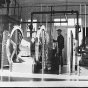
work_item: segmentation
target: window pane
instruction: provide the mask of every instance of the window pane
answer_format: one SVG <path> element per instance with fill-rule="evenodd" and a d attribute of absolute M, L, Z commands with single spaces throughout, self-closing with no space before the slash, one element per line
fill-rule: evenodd
<path fill-rule="evenodd" d="M 37 20 L 33 20 L 33 22 L 37 22 Z M 28 22 L 31 22 L 31 20 L 28 20 Z"/>
<path fill-rule="evenodd" d="M 37 29 L 37 23 L 33 23 L 33 31 L 36 31 Z M 30 23 L 28 24 L 27 25 L 27 31 L 30 31 L 29 27 Z M 37 20 L 33 20 L 33 22 L 37 22 Z M 28 22 L 31 22 L 31 20 L 28 20 Z"/>
<path fill-rule="evenodd" d="M 70 18 L 72 19 L 68 19 L 68 26 L 74 26 L 74 18 Z"/>
<path fill-rule="evenodd" d="M 61 26 L 67 26 L 67 23 L 61 23 Z M 61 19 L 62 22 L 67 20 L 65 19 Z"/>
<path fill-rule="evenodd" d="M 81 25 L 82 24 L 81 19 L 80 17 L 79 19 L 79 25 Z M 77 24 L 77 20 L 75 18 L 75 24 Z"/>
<path fill-rule="evenodd" d="M 36 23 L 33 23 L 33 30 L 36 31 L 37 25 Z"/>
<path fill-rule="evenodd" d="M 60 23 L 55 23 L 54 22 L 54 26 L 60 26 Z M 60 20 L 60 19 L 54 19 L 55 22 L 61 21 Z"/>

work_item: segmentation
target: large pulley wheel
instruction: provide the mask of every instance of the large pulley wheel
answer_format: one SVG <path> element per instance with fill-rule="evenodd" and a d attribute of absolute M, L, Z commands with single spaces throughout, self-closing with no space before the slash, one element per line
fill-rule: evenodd
<path fill-rule="evenodd" d="M 9 63 L 11 63 L 16 62 L 14 61 L 18 58 L 17 57 L 19 49 L 19 46 L 23 37 L 23 32 L 21 28 L 19 27 L 21 26 L 14 26 L 14 28 L 12 30 L 10 36 L 9 34 L 9 39 L 7 41 L 6 48 L 7 52 L 7 56 Z"/>

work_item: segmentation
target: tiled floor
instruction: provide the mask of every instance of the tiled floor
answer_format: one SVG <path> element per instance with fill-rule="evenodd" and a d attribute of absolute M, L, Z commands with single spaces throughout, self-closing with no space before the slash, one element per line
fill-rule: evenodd
<path fill-rule="evenodd" d="M 41 81 L 42 80 L 42 77 L 41 78 L 27 78 L 27 77 L 18 77 L 18 76 L 17 77 L 15 76 L 14 78 L 13 76 L 7 75 L 5 73 L 8 73 L 9 74 L 9 70 L 8 67 L 4 68 L 3 73 L 5 74 L 1 78 L 2 81 Z M 67 71 L 67 66 L 64 66 L 62 68 L 60 66 L 61 70 L 59 71 L 59 74 L 57 74 L 58 70 L 53 72 L 53 71 L 47 71 L 45 69 L 44 74 L 46 74 L 48 76 L 49 74 L 51 75 L 51 74 L 54 76 L 55 75 L 56 76 L 56 75 L 69 75 Z M 43 81 L 66 81 L 66 79 L 45 78 L 45 79 L 43 79 Z M 40 74 L 41 75 L 42 74 L 42 70 L 39 71 L 39 73 L 35 73 L 35 74 Z M 2 72 L 2 71 L 1 71 Z M 48 75 L 47 74 L 48 74 Z"/>
<path fill-rule="evenodd" d="M 64 86 L 70 87 L 77 86 L 75 87 L 79 86 L 84 87 L 84 86 L 88 86 L 86 82 L 88 81 L 88 76 L 79 76 L 76 74 L 75 73 L 77 72 L 73 72 L 70 76 L 69 74 L 68 67 L 67 65 L 64 65 L 62 69 L 61 67 L 60 74 L 57 75 L 57 73 L 56 75 L 57 71 L 55 72 L 49 71 L 45 71 L 43 75 L 41 69 L 39 73 L 32 73 L 34 74 L 26 73 L 19 73 L 9 72 L 8 68 L 4 68 L 3 73 L 1 70 L 0 73 L 0 82 L 1 80 L 0 86 L 2 82 L 2 87 L 3 85 L 3 83 L 8 83 L 11 87 L 11 85 L 13 86 L 17 86 L 21 87 L 22 85 L 22 87 L 26 85 L 26 86 L 30 87 L 28 86 L 35 87 L 46 87 L 44 86 L 51 87 L 56 87 L 54 86 L 59 87 L 66 87 Z M 9 86 L 6 84 L 4 84 L 4 86 Z"/>
<path fill-rule="evenodd" d="M 40 73 L 28 74 L 30 73 L 25 74 L 27 73 L 19 73 L 9 72 L 8 68 L 5 69 L 4 67 L 3 73 L 1 70 L 0 73 L 1 77 L 0 78 L 2 82 L 11 82 L 15 81 L 16 82 L 20 81 L 21 82 L 25 81 L 29 82 L 27 81 L 41 82 L 42 80 L 45 81 L 77 81 L 78 80 L 77 77 L 79 77 L 79 81 L 87 80 L 88 81 L 87 79 L 88 77 L 84 77 L 84 79 L 82 76 L 82 79 L 80 78 L 81 76 L 77 76 L 77 73 L 76 75 L 74 71 L 70 76 L 68 70 L 67 69 L 68 67 L 69 66 L 65 65 L 61 68 L 60 74 L 57 75 L 57 71 L 55 72 L 49 71 L 45 71 L 45 72 L 43 75 L 41 70 L 40 69 Z"/>
<path fill-rule="evenodd" d="M 83 76 L 71 75 L 65 74 L 65 73 L 57 75 L 58 74 L 28 74 L 20 73 L 16 73 L 5 71 L 2 73 L 0 72 L 1 77 L 0 78 L 1 79 L 0 86 L 9 87 L 7 86 L 14 87 L 12 86 L 16 87 L 14 86 L 19 87 L 26 87 L 24 86 L 31 87 L 74 87 L 72 86 L 77 87 L 83 87 L 88 86 L 88 77 L 85 76 L 81 77 Z"/>

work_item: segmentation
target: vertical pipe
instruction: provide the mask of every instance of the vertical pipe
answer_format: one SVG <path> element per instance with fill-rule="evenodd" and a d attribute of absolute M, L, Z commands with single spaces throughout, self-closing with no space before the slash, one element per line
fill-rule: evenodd
<path fill-rule="evenodd" d="M 43 14 L 41 14 L 41 20 L 40 18 L 41 21 L 40 22 L 44 21 L 43 20 Z M 41 13 L 42 11 L 42 3 L 41 5 Z M 42 25 L 42 23 L 39 24 Z"/>
<path fill-rule="evenodd" d="M 21 6 L 20 13 L 20 17 L 21 19 L 22 8 Z"/>
<path fill-rule="evenodd" d="M 78 71 L 78 76 L 80 71 L 79 62 L 79 58 L 77 58 L 78 69 L 77 67 Z M 82 13 L 81 10 L 81 3 L 80 6 L 80 14 Z M 81 23 L 81 27 L 82 29 L 82 25 Z M 79 38 L 79 33 L 78 36 Z M 81 15 L 80 16 L 81 19 Z M 78 41 L 79 41 L 79 40 L 78 39 Z"/>
<path fill-rule="evenodd" d="M 50 21 L 52 21 L 52 11 L 53 9 L 51 5 L 51 14 Z M 52 33 L 52 27 L 51 29 L 52 25 L 52 22 L 50 25 L 50 30 L 51 28 L 50 33 L 50 37 Z"/>
<path fill-rule="evenodd" d="M 15 1 L 14 12 L 14 16 L 15 14 L 15 10 L 16 4 L 16 0 Z"/>
<path fill-rule="evenodd" d="M 77 31 L 76 31 L 76 39 L 79 40 L 79 38 L 78 38 L 78 33 L 79 33 L 79 13 L 77 13 L 77 29 L 76 29 Z M 78 42 L 79 43 L 79 42 Z M 78 45 L 79 45 L 79 44 Z"/>
<path fill-rule="evenodd" d="M 3 56 L 1 56 L 1 68 L 2 73 L 3 71 Z M 3 32 L 2 34 L 2 47 L 3 45 Z M 2 22 L 2 16 L 1 18 L 1 24 Z M 2 55 L 3 52 L 1 52 L 1 55 Z M 3 46 L 2 49 L 3 51 Z M 3 30 L 3 29 L 2 28 L 2 30 Z"/>
<path fill-rule="evenodd" d="M 7 15 L 9 15 L 9 2 L 7 2 Z"/>
<path fill-rule="evenodd" d="M 81 31 L 81 36 L 83 31 L 82 28 L 83 28 L 82 25 L 82 15 L 80 15 L 81 23 L 81 27 L 80 25 Z M 80 3 L 80 14 L 82 14 L 82 5 Z M 82 38 L 83 40 L 83 35 Z"/>
<path fill-rule="evenodd" d="M 85 6 L 85 39 L 86 37 L 86 4 Z M 85 43 L 86 45 L 86 40 Z"/>
<path fill-rule="evenodd" d="M 42 74 L 44 74 L 44 30 L 42 30 Z"/>
<path fill-rule="evenodd" d="M 79 36 L 78 38 L 79 32 L 79 22 L 78 24 L 79 20 L 79 13 L 77 13 L 77 22 L 76 35 L 76 42 L 77 40 L 76 44 L 77 42 L 76 49 L 76 72 L 78 69 L 78 62 L 77 64 L 78 60 L 78 56 L 77 58 L 78 51 L 79 41 Z"/>
<path fill-rule="evenodd" d="M 67 0 L 66 1 L 66 12 L 68 9 L 68 4 Z M 67 16 L 65 12 L 65 18 L 67 22 Z"/>
<path fill-rule="evenodd" d="M 46 32 L 47 30 L 47 13 L 46 15 Z"/>
<path fill-rule="evenodd" d="M 48 18 L 46 13 L 46 15 L 46 32 L 47 30 L 47 20 Z M 47 8 L 48 10 L 48 7 Z"/>
<path fill-rule="evenodd" d="M 31 20 L 30 31 L 30 37 L 32 37 L 32 33 L 33 21 L 33 13 L 31 13 Z"/>
<path fill-rule="evenodd" d="M 70 52 L 71 46 L 70 41 L 70 37 L 69 39 L 69 47 L 70 45 L 69 49 L 69 75 L 71 75 L 71 71 L 70 70 L 71 70 L 70 65 L 71 67 L 70 58 L 70 54 L 71 56 Z"/>
<path fill-rule="evenodd" d="M 82 11 L 81 10 L 82 10 L 82 5 L 80 4 L 80 14 L 82 14 Z M 82 28 L 82 21 L 81 21 L 81 28 Z M 80 18 L 82 18 L 82 15 L 80 15 Z M 83 20 L 81 19 L 81 20 Z"/>
<path fill-rule="evenodd" d="M 18 17 L 19 15 L 19 3 L 18 5 Z"/>
<path fill-rule="evenodd" d="M 33 13 L 31 13 L 31 19 L 30 30 L 30 38 L 32 38 L 32 34 L 33 24 Z M 31 49 L 31 44 L 30 46 L 30 51 Z M 31 53 L 31 51 L 29 52 Z M 31 43 L 32 45 L 32 42 Z M 36 51 L 35 50 L 35 52 L 36 52 Z M 30 55 L 31 55 L 32 54 L 30 54 Z"/>
<path fill-rule="evenodd" d="M 3 52 L 1 50 L 1 72 L 3 72 L 3 55 L 2 57 Z M 3 81 L 3 76 L 1 76 L 1 81 Z M 3 32 L 2 34 L 2 43 L 3 41 Z M 2 23 L 2 16 L 1 18 L 1 25 Z M 3 46 L 3 42 L 2 45 Z M 2 48 L 3 51 L 3 47 Z"/>
<path fill-rule="evenodd" d="M 76 38 L 75 45 L 75 69 L 77 72 L 77 58 L 78 50 L 79 43 L 78 39 L 79 41 L 78 37 L 79 27 L 78 29 L 79 22 L 78 24 L 79 14 L 77 11 L 76 16 L 77 24 L 75 30 L 75 35 L 76 33 L 75 40 Z"/>
<path fill-rule="evenodd" d="M 44 66 L 46 69 L 47 60 L 46 59 L 47 57 L 45 55 L 44 62 L 45 63 Z M 47 24 L 47 20 L 48 18 L 46 13 L 46 30 L 45 29 L 46 33 L 48 28 L 47 27 L 48 27 Z M 48 7 L 47 8 L 48 10 Z M 46 46 L 45 45 L 45 47 L 46 47 Z"/>

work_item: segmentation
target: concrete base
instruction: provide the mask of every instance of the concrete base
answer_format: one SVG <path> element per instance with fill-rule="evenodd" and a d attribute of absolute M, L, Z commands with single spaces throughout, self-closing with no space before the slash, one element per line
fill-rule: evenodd
<path fill-rule="evenodd" d="M 14 63 L 12 66 L 12 72 L 19 72 L 22 73 L 20 72 L 25 73 L 33 73 L 33 67 L 31 63 Z"/>
<path fill-rule="evenodd" d="M 83 66 L 85 67 L 80 67 L 80 75 L 87 76 L 88 76 L 88 66 Z"/>
<path fill-rule="evenodd" d="M 20 72 L 25 73 L 33 73 L 34 69 L 33 65 L 34 63 L 34 59 L 30 57 L 31 58 L 26 57 L 28 58 L 24 57 L 21 59 L 25 62 L 19 63 L 13 63 L 12 66 L 12 72 L 18 72 L 22 73 Z"/>

